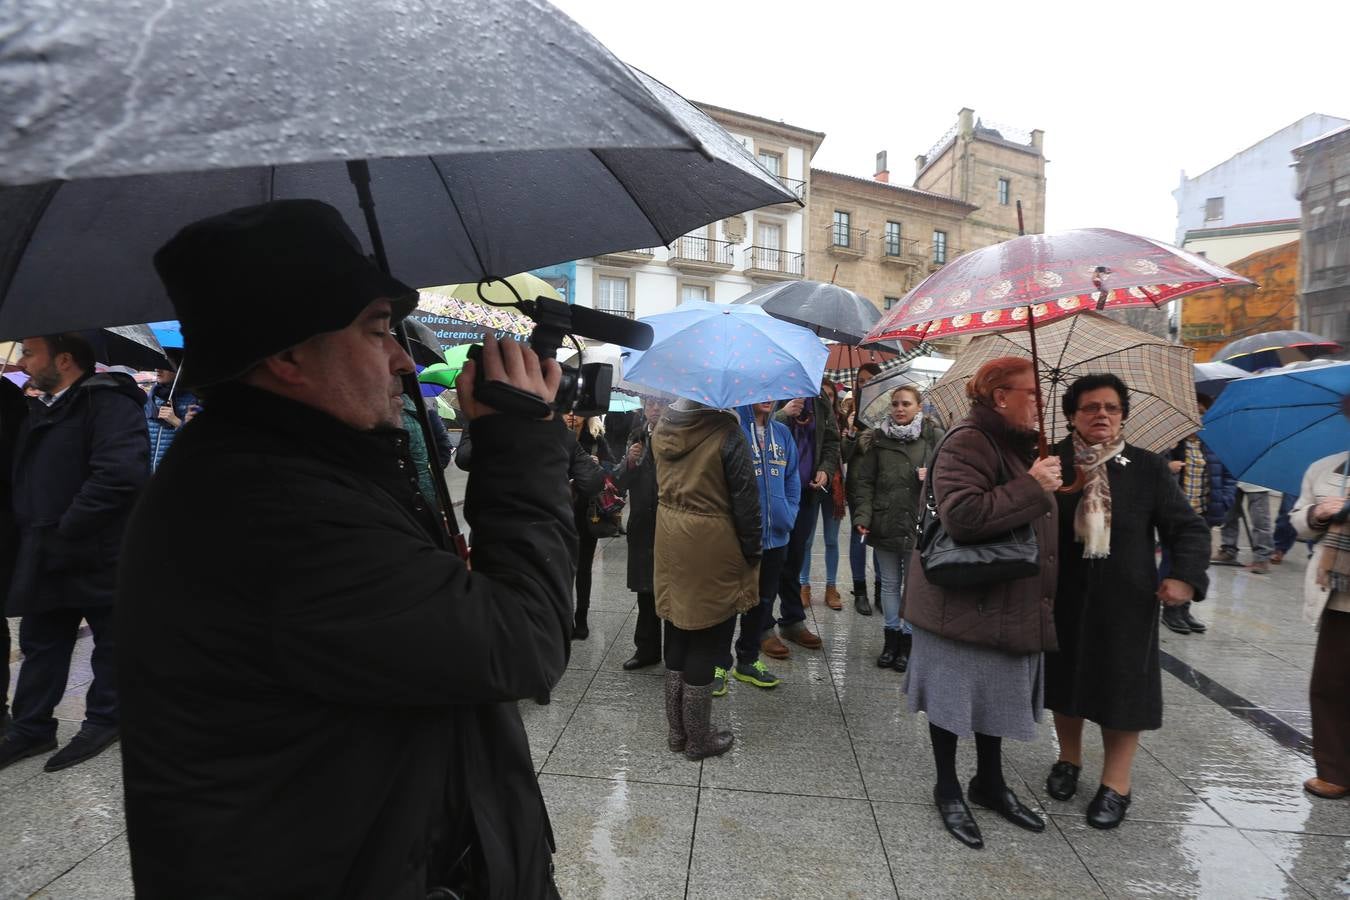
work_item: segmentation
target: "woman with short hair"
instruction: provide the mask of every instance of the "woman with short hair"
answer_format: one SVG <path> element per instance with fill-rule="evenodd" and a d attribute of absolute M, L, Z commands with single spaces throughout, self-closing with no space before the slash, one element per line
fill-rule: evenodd
<path fill-rule="evenodd" d="M 987 362 L 967 384 L 971 413 L 951 429 L 936 451 L 930 473 L 938 518 L 951 538 L 966 545 L 987 542 L 1031 523 L 1039 550 L 1039 571 L 1028 576 L 964 587 L 938 586 L 928 581 L 917 552 L 911 558 L 902 612 L 913 628 L 913 642 L 906 687 L 911 712 L 926 712 L 937 772 L 934 798 L 946 830 L 972 849 L 983 846 L 982 834 L 966 803 L 955 767 L 958 738 L 974 735 L 978 765 L 967 796 L 978 805 L 992 809 L 1017 826 L 1038 833 L 1046 823 L 1019 800 L 1004 780 L 1001 762 L 1002 738 L 1033 741 L 1043 705 L 1043 652 L 1056 648 L 1051 609 L 1055 590 L 1058 533 L 1053 492 L 1061 483 L 1058 457 L 1036 459 L 1037 438 L 1036 383 L 1031 363 L 1024 358 L 1004 357 Z"/>
<path fill-rule="evenodd" d="M 1161 728 L 1162 692 L 1158 639 L 1159 603 L 1170 607 L 1205 597 L 1211 531 L 1188 502 L 1165 458 L 1125 442 L 1122 430 L 1130 412 L 1128 387 L 1113 374 L 1094 374 L 1081 377 L 1065 391 L 1061 403 L 1072 434 L 1055 447 L 1067 474 L 1077 469 L 1084 479 L 1081 491 L 1059 494 L 1059 583 L 1054 610 L 1059 650 L 1047 655 L 1046 704 L 1053 712 L 1061 752 L 1046 781 L 1047 792 L 1058 801 L 1074 797 L 1082 764 L 1082 732 L 1085 719 L 1100 725 L 1105 754 L 1100 786 L 1087 808 L 1087 825 L 1103 830 L 1120 825 L 1131 801 L 1131 768 L 1141 731 Z M 1170 561 L 1168 577 L 1159 580 L 1154 549 L 1160 541 Z"/>

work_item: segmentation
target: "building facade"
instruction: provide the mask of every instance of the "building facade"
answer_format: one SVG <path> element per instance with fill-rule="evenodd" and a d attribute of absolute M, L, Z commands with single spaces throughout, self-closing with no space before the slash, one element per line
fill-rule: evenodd
<path fill-rule="evenodd" d="M 641 249 L 578 260 L 572 302 L 631 317 L 640 317 L 671 310 L 686 300 L 730 302 L 762 284 L 805 277 L 807 211 L 810 163 L 825 134 L 783 123 L 702 103 L 699 107 L 735 138 L 803 202 L 778 204 L 721 220 L 675 240 L 669 247 Z"/>
<path fill-rule="evenodd" d="M 1185 298 L 1185 319 L 1180 336 L 1182 342 L 1195 349 L 1195 362 L 1209 361 L 1218 349 L 1237 338 L 1252 334 L 1298 327 L 1298 300 L 1300 273 L 1300 242 L 1295 234 L 1294 239 L 1280 246 L 1259 250 L 1240 259 L 1223 263 L 1234 271 L 1252 279 L 1258 286 L 1237 286 L 1218 288 L 1193 294 Z"/>
<path fill-rule="evenodd" d="M 1301 207 L 1302 258 L 1300 319 L 1302 328 L 1337 341 L 1350 348 L 1350 123 L 1292 150 L 1297 178 L 1296 195 Z"/>

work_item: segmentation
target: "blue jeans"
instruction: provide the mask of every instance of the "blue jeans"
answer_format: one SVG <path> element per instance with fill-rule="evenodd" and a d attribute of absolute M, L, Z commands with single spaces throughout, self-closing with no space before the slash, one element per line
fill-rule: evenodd
<path fill-rule="evenodd" d="M 900 611 L 903 594 L 905 569 L 909 551 L 891 551 L 877 548 L 874 553 L 880 588 L 881 602 L 885 629 L 902 630 L 906 633 L 912 633 L 912 627 L 901 619 Z"/>
<path fill-rule="evenodd" d="M 841 519 L 833 517 L 834 503 L 826 494 L 821 494 L 819 504 L 821 513 L 818 521 L 813 517 L 809 534 L 806 539 L 806 553 L 800 571 L 799 582 L 803 585 L 809 584 L 812 558 L 812 550 L 818 525 L 823 523 L 827 577 L 826 585 L 836 585 L 840 556 L 838 542 Z"/>
<path fill-rule="evenodd" d="M 808 544 L 809 533 L 814 525 L 822 494 L 819 490 L 803 489 L 798 513 L 788 544 L 779 585 L 779 603 L 780 615 L 777 623 L 784 628 L 792 628 L 805 621 L 806 615 L 801 599 L 801 589 L 799 574 Z M 774 623 L 771 604 L 768 615 L 763 622 L 765 632 L 771 630 Z"/>

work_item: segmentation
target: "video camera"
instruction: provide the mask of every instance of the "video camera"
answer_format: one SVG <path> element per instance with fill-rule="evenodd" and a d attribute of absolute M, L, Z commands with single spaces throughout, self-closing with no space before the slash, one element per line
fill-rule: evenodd
<path fill-rule="evenodd" d="M 599 416 L 608 412 L 613 381 L 613 367 L 607 364 L 583 362 L 580 366 L 562 365 L 562 379 L 554 402 L 551 406 L 538 397 L 503 382 L 486 380 L 481 360 L 482 345 L 472 345 L 468 355 L 475 363 L 474 397 L 497 411 L 534 419 L 543 418 L 553 411 L 581 416 Z M 652 345 L 653 333 L 649 325 L 585 307 L 574 306 L 548 297 L 538 297 L 533 300 L 520 300 L 511 304 L 537 323 L 529 338 L 530 346 L 541 359 L 555 358 L 566 337 L 578 335 L 638 350 L 646 350 Z"/>

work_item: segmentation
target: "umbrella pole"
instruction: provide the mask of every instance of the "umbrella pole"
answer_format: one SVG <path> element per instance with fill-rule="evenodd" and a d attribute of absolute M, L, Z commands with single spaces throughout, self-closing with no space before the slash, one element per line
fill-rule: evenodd
<path fill-rule="evenodd" d="M 453 550 L 463 559 L 468 559 L 468 546 L 458 525 L 448 487 L 445 481 L 444 468 L 431 425 L 430 414 L 415 374 L 403 375 L 404 392 L 412 397 L 418 422 L 423 434 L 437 500 L 440 508 L 438 542 L 443 548 Z M 391 274 L 370 188 L 370 176 L 368 164 L 365 160 L 347 161 L 348 175 L 355 189 L 364 216 L 376 263 L 384 273 Z M 401 321 L 396 332 L 400 344 L 411 358 L 411 342 L 406 326 Z"/>
<path fill-rule="evenodd" d="M 181 364 L 176 370 L 168 397 L 166 402 L 172 407 L 181 371 Z M 151 460 L 158 458 L 160 445 L 163 433 L 162 427 L 156 432 L 156 442 L 153 455 Z"/>
<path fill-rule="evenodd" d="M 1048 441 L 1046 435 L 1044 412 L 1044 401 L 1040 378 L 1040 363 L 1038 351 L 1033 307 L 1029 303 L 1027 307 L 1028 317 L 1028 327 L 1035 385 L 1035 394 L 1038 424 L 1039 428 L 1038 439 L 1038 456 L 1044 458 L 1048 456 Z"/>

